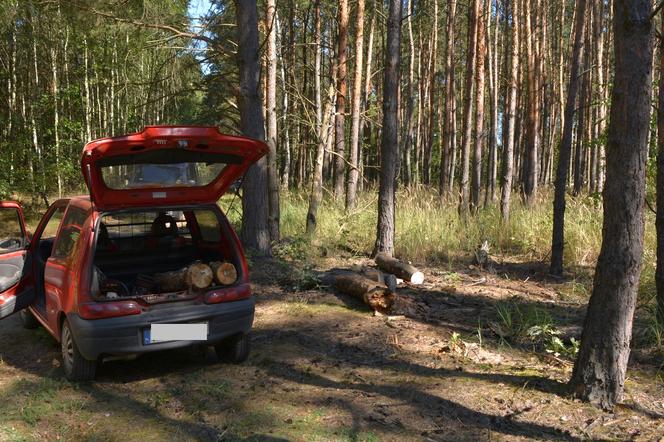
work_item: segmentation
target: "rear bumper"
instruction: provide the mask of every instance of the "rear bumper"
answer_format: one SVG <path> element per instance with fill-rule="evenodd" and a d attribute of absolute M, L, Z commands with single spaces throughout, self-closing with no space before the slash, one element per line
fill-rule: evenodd
<path fill-rule="evenodd" d="M 95 320 L 86 320 L 73 313 L 67 315 L 74 339 L 82 355 L 87 359 L 93 360 L 102 355 L 115 356 L 128 355 L 198 345 L 212 345 L 232 335 L 249 332 L 253 323 L 254 311 L 254 298 L 218 304 L 181 305 L 173 304 L 153 307 L 150 311 L 137 315 Z M 153 323 L 189 323 L 192 322 L 208 322 L 208 341 L 175 341 L 143 345 L 143 330 Z"/>

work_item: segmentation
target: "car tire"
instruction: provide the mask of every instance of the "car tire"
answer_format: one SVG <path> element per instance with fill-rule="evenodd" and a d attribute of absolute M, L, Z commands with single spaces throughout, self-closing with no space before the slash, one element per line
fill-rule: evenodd
<path fill-rule="evenodd" d="M 62 326 L 61 335 L 61 344 L 63 363 L 63 368 L 67 379 L 71 381 L 81 381 L 94 380 L 97 366 L 97 361 L 85 359 L 79 350 L 75 342 L 68 322 L 65 320 Z"/>
<path fill-rule="evenodd" d="M 234 364 L 238 364 L 246 361 L 250 353 L 250 333 L 245 334 L 240 334 L 227 339 L 219 344 L 215 345 L 215 349 L 217 356 L 220 361 Z"/>
<path fill-rule="evenodd" d="M 39 321 L 35 318 L 33 314 L 27 310 L 21 310 L 19 314 L 22 326 L 26 329 L 35 329 L 40 325 Z"/>

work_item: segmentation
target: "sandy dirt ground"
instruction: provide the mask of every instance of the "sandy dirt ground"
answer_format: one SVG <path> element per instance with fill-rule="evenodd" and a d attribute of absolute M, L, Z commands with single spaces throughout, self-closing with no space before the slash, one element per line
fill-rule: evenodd
<path fill-rule="evenodd" d="M 657 369 L 662 357 L 635 351 L 626 387 L 625 402 L 609 413 L 572 399 L 564 387 L 573 367 L 571 358 L 547 352 L 533 343 L 509 340 L 497 313 L 504 304 L 546 312 L 566 341 L 580 333 L 586 299 L 579 282 L 547 280 L 540 265 L 502 263 L 489 272 L 466 265 L 441 268 L 424 267 L 426 282 L 419 286 L 400 285 L 395 309 L 390 316 L 376 316 L 361 303 L 315 282 L 330 269 L 370 263 L 365 259 L 325 260 L 307 271 L 276 261 L 252 261 L 252 271 L 257 307 L 250 360 L 238 366 L 220 364 L 210 349 L 179 350 L 148 355 L 131 361 L 104 362 L 94 383 L 67 383 L 60 367 L 59 347 L 43 329 L 24 330 L 16 316 L 0 322 L 0 440 L 330 440 L 470 440 L 664 440 L 664 385 Z"/>

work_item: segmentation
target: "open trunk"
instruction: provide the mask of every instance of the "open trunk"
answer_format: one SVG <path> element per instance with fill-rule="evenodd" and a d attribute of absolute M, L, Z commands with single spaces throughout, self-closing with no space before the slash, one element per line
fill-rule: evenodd
<path fill-rule="evenodd" d="M 91 293 L 92 298 L 96 300 L 127 298 L 139 299 L 147 303 L 154 303 L 199 298 L 209 291 L 232 286 L 244 279 L 240 250 L 226 221 L 215 207 L 191 208 L 156 209 L 104 213 L 97 225 Z M 201 270 L 220 262 L 231 264 L 237 273 L 236 279 L 221 279 L 211 277 L 209 285 L 201 284 L 199 278 L 197 286 L 192 286 L 186 281 L 187 269 Z M 182 278 L 179 284 L 176 278 Z"/>

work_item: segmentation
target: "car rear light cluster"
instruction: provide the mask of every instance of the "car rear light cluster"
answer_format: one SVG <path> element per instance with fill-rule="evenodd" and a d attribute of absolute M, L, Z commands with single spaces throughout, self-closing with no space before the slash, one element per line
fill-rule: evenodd
<path fill-rule="evenodd" d="M 133 301 L 123 301 L 121 302 L 85 303 L 79 305 L 79 314 L 82 319 L 98 319 L 141 314 L 141 309 L 139 304 Z"/>
<path fill-rule="evenodd" d="M 210 291 L 206 295 L 205 302 L 209 304 L 228 302 L 249 298 L 251 294 L 250 284 L 243 284 L 233 287 Z"/>

